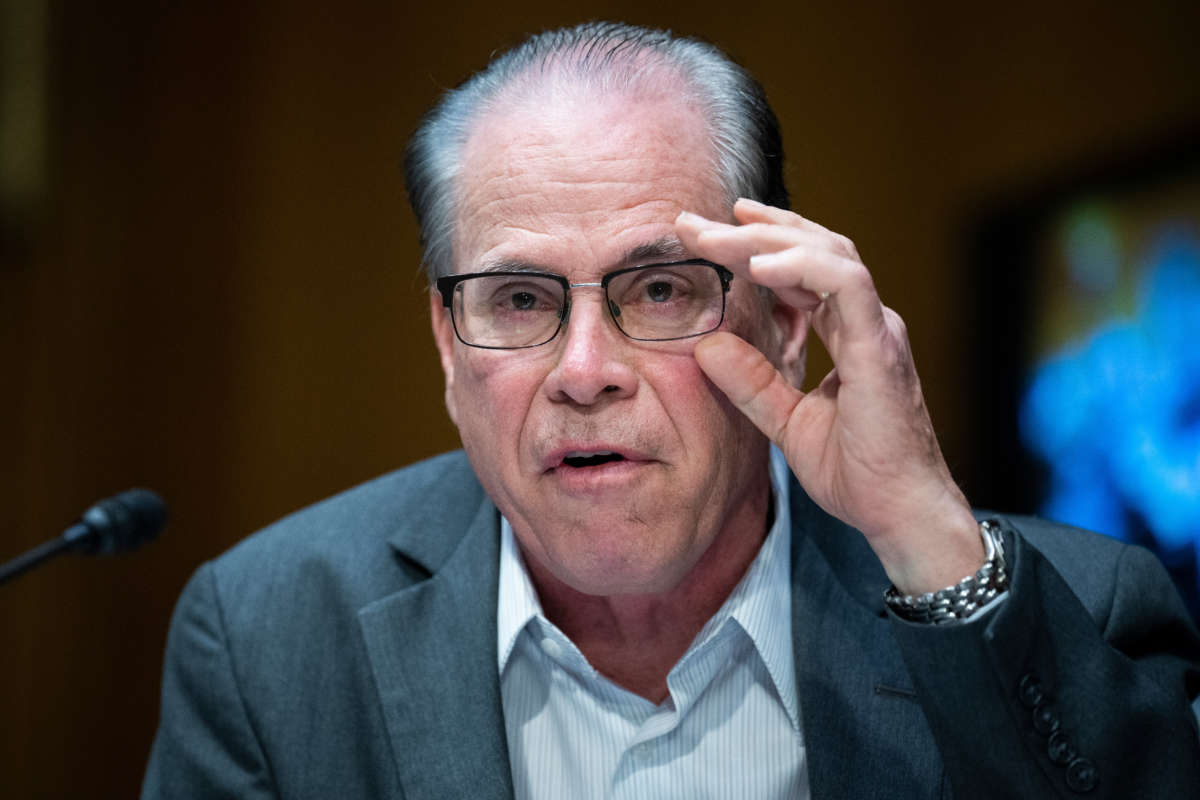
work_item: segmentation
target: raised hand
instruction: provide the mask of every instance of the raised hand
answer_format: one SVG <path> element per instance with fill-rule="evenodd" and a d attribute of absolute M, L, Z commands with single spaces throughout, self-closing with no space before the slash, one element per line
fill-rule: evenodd
<path fill-rule="evenodd" d="M 881 303 L 871 277 L 850 240 L 792 212 L 741 199 L 733 208 L 737 225 L 716 222 L 685 212 L 676 221 L 677 233 L 691 252 L 729 267 L 736 275 L 771 289 L 782 303 L 811 312 L 812 327 L 829 351 L 835 368 L 807 395 L 787 381 L 758 350 L 731 333 L 717 332 L 697 343 L 694 357 L 709 378 L 782 450 L 801 485 L 823 509 L 862 531 L 896 586 L 909 593 L 937 590 L 975 572 L 985 559 L 980 537 L 968 504 L 950 474 L 933 431 L 901 317 Z"/>

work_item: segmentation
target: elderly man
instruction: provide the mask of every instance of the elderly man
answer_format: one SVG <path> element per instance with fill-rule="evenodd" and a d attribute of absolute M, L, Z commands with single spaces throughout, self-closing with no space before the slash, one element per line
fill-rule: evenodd
<path fill-rule="evenodd" d="M 899 797 L 1183 796 L 1200 786 L 1200 750 L 1189 704 L 1200 687 L 1200 645 L 1160 567 L 1144 551 L 1026 518 L 977 520 L 946 468 L 928 418 L 901 319 L 882 304 L 850 240 L 788 210 L 777 124 L 757 83 L 712 46 L 664 33 L 617 25 L 587 25 L 534 37 L 446 96 L 421 125 L 409 150 L 408 181 L 430 272 L 432 328 L 445 374 L 446 403 L 466 449 L 386 476 L 284 520 L 198 571 L 178 605 L 167 649 L 162 716 L 144 797 Z M 827 345 L 836 368 L 808 395 L 798 389 L 810 329 Z"/>

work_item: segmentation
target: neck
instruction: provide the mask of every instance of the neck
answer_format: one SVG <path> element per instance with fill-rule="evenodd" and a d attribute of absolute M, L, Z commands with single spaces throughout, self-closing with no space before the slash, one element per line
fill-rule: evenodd
<path fill-rule="evenodd" d="M 667 675 L 687 650 L 707 621 L 717 612 L 744 575 L 760 549 L 769 527 L 771 494 L 767 483 L 732 515 L 703 556 L 681 582 L 667 592 L 653 594 L 593 595 L 581 593 L 555 577 L 551 572 L 524 552 L 525 562 L 547 618 L 560 628 L 577 646 L 592 666 L 618 685 L 657 704 L 667 698 Z"/>

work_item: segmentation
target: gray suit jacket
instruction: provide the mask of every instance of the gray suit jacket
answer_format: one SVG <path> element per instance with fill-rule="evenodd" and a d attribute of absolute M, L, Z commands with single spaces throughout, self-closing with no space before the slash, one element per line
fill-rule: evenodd
<path fill-rule="evenodd" d="M 179 601 L 168 636 L 160 720 L 142 798 L 505 798 L 512 791 L 496 664 L 498 517 L 462 453 L 452 453 L 388 475 L 286 518 L 197 570 Z M 889 618 L 880 599 L 887 580 L 861 535 L 820 511 L 793 481 L 793 624 L 797 677 L 812 794 L 816 798 L 1068 798 L 1092 782 L 1091 797 L 1194 797 L 1200 795 L 1200 746 L 1189 704 L 1200 690 L 1200 642 L 1161 566 L 1142 549 L 1031 519 L 1009 519 L 1008 552 L 1013 581 L 1009 599 L 986 619 L 971 625 L 929 628 Z"/>

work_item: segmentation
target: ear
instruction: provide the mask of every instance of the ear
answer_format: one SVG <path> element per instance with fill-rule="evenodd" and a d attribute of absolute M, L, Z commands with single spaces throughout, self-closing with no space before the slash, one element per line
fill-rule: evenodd
<path fill-rule="evenodd" d="M 798 309 L 785 303 L 777 297 L 772 297 L 771 320 L 779 346 L 777 350 L 779 361 L 775 365 L 789 382 L 797 388 L 801 387 L 805 376 L 806 346 L 812 319 L 812 311 Z"/>
<path fill-rule="evenodd" d="M 431 324 L 433 334 L 438 351 L 445 378 L 445 401 L 447 410 L 452 421 L 457 425 L 457 411 L 454 396 L 454 346 L 455 336 L 448 309 L 443 305 L 440 293 L 431 287 L 430 294 Z"/>

